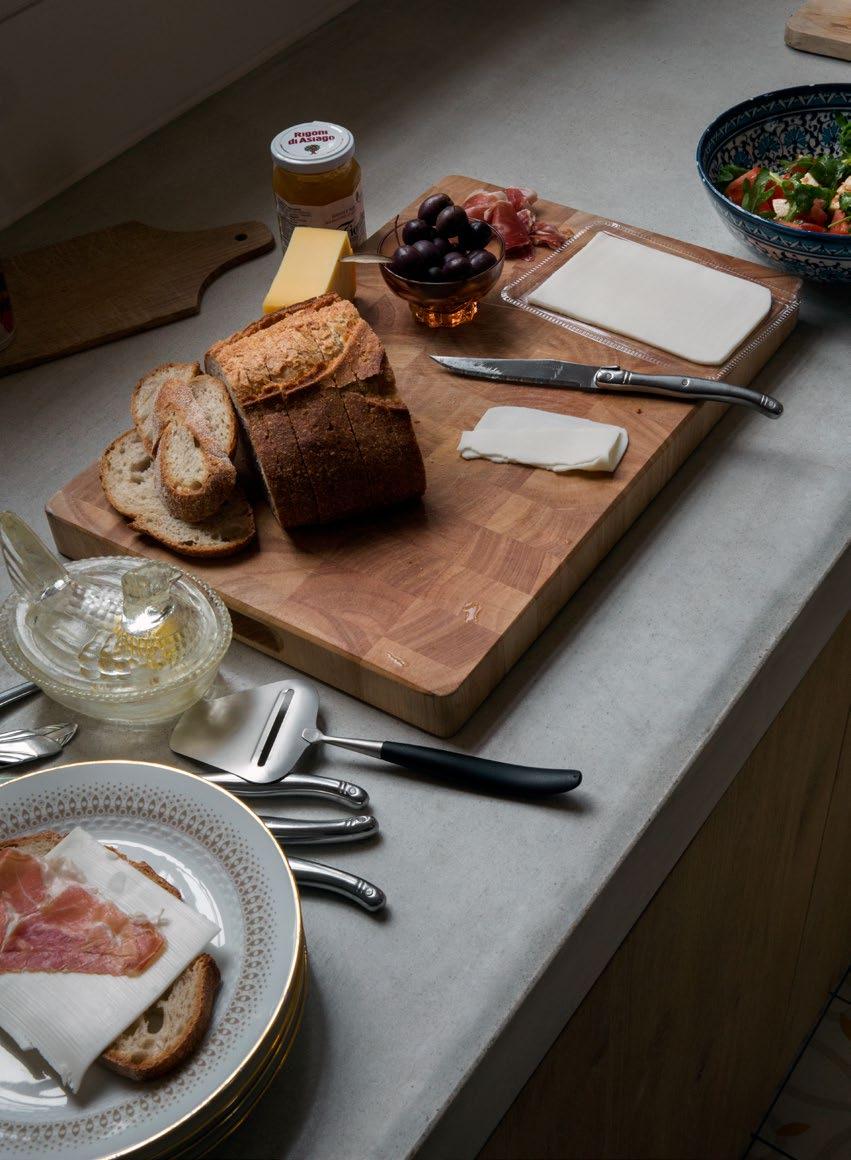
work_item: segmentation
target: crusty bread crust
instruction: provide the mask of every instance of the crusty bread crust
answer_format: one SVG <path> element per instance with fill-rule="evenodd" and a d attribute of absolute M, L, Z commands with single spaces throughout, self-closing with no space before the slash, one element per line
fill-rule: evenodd
<path fill-rule="evenodd" d="M 215 997 L 221 978 L 216 961 L 204 951 L 190 963 L 161 999 L 110 1045 L 100 1057 L 111 1069 L 131 1079 L 139 1081 L 154 1079 L 167 1073 L 179 1066 L 195 1051 L 209 1026 Z M 189 1015 L 183 1021 L 180 1033 L 162 1051 L 141 1058 L 136 1041 L 140 1026 L 163 1001 L 167 1002 L 178 985 L 189 994 Z M 17 848 L 42 857 L 66 836 L 61 832 L 46 830 L 30 835 L 0 841 L 0 849 Z M 163 878 L 146 862 L 132 860 L 112 846 L 106 847 L 176 898 L 181 899 L 179 890 Z"/>
<path fill-rule="evenodd" d="M 144 1056 L 134 1041 L 145 1034 L 145 1022 L 152 1012 L 147 1012 L 129 1028 L 102 1054 L 101 1059 L 114 1071 L 136 1081 L 144 1081 L 161 1077 L 183 1064 L 197 1049 L 209 1026 L 216 994 L 221 980 L 219 969 L 213 957 L 204 951 L 191 962 L 155 1007 L 167 1004 L 179 986 L 188 992 L 188 1011 L 182 1018 L 181 1033 L 155 1054 Z"/>
<path fill-rule="evenodd" d="M 245 440 L 250 449 L 276 518 L 283 528 L 318 523 L 318 508 L 315 493 L 304 465 L 290 415 L 273 398 L 255 404 L 251 409 L 251 437 Z"/>
<path fill-rule="evenodd" d="M 286 527 L 335 520 L 421 495 L 425 489 L 425 472 L 409 413 L 397 390 L 382 343 L 350 302 L 330 293 L 267 315 L 211 348 L 204 361 L 208 371 L 225 381 L 263 476 L 277 518 Z"/>

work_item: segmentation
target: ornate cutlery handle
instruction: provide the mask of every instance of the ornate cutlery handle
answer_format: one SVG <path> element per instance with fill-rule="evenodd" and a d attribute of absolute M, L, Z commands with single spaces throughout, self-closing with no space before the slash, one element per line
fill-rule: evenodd
<path fill-rule="evenodd" d="M 14 729 L 0 732 L 0 744 L 9 741 L 19 741 L 39 737 L 54 741 L 63 748 L 74 736 L 78 728 L 76 724 L 70 723 L 64 723 L 50 726 L 37 727 L 26 729 Z"/>
<path fill-rule="evenodd" d="M 61 750 L 61 746 L 47 738 L 34 736 L 23 740 L 9 740 L 0 745 L 0 767 L 12 766 L 57 755 Z"/>
<path fill-rule="evenodd" d="M 296 796 L 315 797 L 333 801 L 355 809 L 362 809 L 369 803 L 369 794 L 361 787 L 349 782 L 311 774 L 290 774 L 277 782 L 263 783 L 252 783 L 232 773 L 204 774 L 206 779 L 226 788 L 239 797 L 275 797 Z"/>
<path fill-rule="evenodd" d="M 330 866 L 288 855 L 288 861 L 297 883 L 301 886 L 317 888 L 340 894 L 356 903 L 370 912 L 377 912 L 386 905 L 386 896 L 380 888 L 360 878 Z"/>
<path fill-rule="evenodd" d="M 287 846 L 294 844 L 318 844 L 349 841 L 366 838 L 378 832 L 378 820 L 372 815 L 356 815 L 336 820 L 322 821 L 284 818 L 259 814 L 260 820 L 264 822 L 275 837 Z"/>
<path fill-rule="evenodd" d="M 34 693 L 39 691 L 39 687 L 31 682 L 25 682 L 14 686 L 0 693 L 0 709 Z"/>
<path fill-rule="evenodd" d="M 649 374 L 624 370 L 614 367 L 599 370 L 595 377 L 595 384 L 604 390 L 637 390 L 650 394 L 697 401 L 704 400 L 745 405 L 771 418 L 779 418 L 783 412 L 783 405 L 772 397 L 746 387 L 710 380 L 685 376 Z"/>

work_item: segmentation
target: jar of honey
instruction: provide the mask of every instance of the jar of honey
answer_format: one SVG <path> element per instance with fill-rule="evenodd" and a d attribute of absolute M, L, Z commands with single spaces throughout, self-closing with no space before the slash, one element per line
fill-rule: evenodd
<path fill-rule="evenodd" d="M 354 155 L 355 144 L 352 132 L 337 124 L 319 121 L 312 121 L 293 126 L 278 134 L 272 141 L 273 181 L 282 246 L 285 251 L 295 226 L 303 226 L 347 230 L 354 250 L 358 248 L 366 238 L 360 167 Z"/>

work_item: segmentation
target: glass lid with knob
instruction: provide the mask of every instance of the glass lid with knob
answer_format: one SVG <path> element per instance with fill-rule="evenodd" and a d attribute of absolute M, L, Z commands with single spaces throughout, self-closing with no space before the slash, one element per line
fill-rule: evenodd
<path fill-rule="evenodd" d="M 0 647 L 10 664 L 39 685 L 56 700 L 94 716 L 140 723 L 167 719 L 184 710 L 207 691 L 231 638 L 230 618 L 221 600 L 210 588 L 173 565 L 157 561 L 141 562 L 135 557 L 102 557 L 63 565 L 24 522 L 12 512 L 0 512 L 0 547 L 15 591 L 0 611 Z"/>

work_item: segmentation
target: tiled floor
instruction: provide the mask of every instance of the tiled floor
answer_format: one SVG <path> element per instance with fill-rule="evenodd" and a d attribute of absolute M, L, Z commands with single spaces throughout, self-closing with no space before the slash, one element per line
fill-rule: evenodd
<path fill-rule="evenodd" d="M 779 1156 L 794 1160 L 851 1160 L 851 970 L 832 997 L 820 1021 L 758 1130 L 745 1160 L 775 1160 Z"/>

